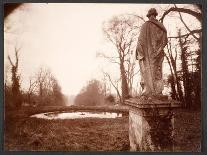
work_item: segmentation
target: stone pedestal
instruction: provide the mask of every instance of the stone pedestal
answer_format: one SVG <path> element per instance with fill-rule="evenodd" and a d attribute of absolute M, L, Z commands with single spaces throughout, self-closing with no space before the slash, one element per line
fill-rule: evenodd
<path fill-rule="evenodd" d="M 180 107 L 180 103 L 172 100 L 167 100 L 163 101 L 159 100 L 153 100 L 136 98 L 132 98 L 125 101 L 126 102 L 124 103 L 130 107 L 129 114 L 129 133 L 130 147 L 130 151 L 160 151 L 173 151 L 173 130 L 174 126 L 173 109 Z"/>

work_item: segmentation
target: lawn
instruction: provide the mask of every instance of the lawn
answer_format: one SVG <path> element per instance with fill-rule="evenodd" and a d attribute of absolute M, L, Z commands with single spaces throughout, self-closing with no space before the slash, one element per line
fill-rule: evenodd
<path fill-rule="evenodd" d="M 109 119 L 100 119 L 96 118 L 90 119 L 89 118 L 70 120 L 46 120 L 34 118 L 30 118 L 29 115 L 34 114 L 34 112 L 42 112 L 42 110 L 35 109 L 31 110 L 26 110 L 20 111 L 15 116 L 13 112 L 7 113 L 5 129 L 4 136 L 5 136 L 4 143 L 4 150 L 32 151 L 30 150 L 37 151 L 129 151 L 128 128 L 128 115 L 121 118 Z M 200 113 L 196 111 L 192 111 L 178 110 L 175 116 L 175 130 L 174 134 L 175 146 L 174 144 L 175 151 L 199 151 L 200 149 L 201 130 L 200 123 Z M 59 112 L 62 108 L 57 108 Z M 53 112 L 55 109 L 53 106 Z"/>
<path fill-rule="evenodd" d="M 125 151 L 129 150 L 128 129 L 128 115 L 121 118 L 110 119 L 86 118 L 82 119 L 66 120 L 47 120 L 27 117 L 32 114 L 34 114 L 34 111 L 38 113 L 45 111 L 46 107 L 41 109 L 29 109 L 20 111 L 15 115 L 11 112 L 7 114 L 8 118 L 6 120 L 7 122 L 5 128 L 5 141 L 4 146 L 5 150 L 15 150 L 28 151 L 32 150 L 39 151 L 89 151 Z M 83 108 L 77 108 L 70 109 L 57 107 L 56 109 L 59 111 L 63 109 L 67 111 L 76 111 Z M 98 111 L 106 109 L 104 108 L 97 108 Z M 49 107 L 50 110 L 54 111 L 54 106 L 53 108 Z M 91 108 L 83 109 L 88 110 L 95 110 Z M 109 109 L 109 111 L 114 111 L 113 109 Z"/>

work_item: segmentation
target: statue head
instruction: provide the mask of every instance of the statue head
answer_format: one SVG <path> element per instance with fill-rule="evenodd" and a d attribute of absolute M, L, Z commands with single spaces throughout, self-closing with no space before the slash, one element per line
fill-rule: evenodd
<path fill-rule="evenodd" d="M 151 8 L 151 10 L 150 8 L 146 16 L 149 18 L 150 16 L 154 15 L 156 17 L 158 14 L 156 9 L 155 8 Z"/>

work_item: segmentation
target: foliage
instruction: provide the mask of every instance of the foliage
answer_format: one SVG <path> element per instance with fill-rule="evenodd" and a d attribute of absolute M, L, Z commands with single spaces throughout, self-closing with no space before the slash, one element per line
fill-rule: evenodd
<path fill-rule="evenodd" d="M 171 96 L 173 99 L 181 101 L 183 103 L 183 107 L 190 108 L 195 106 L 191 104 L 199 104 L 195 107 L 199 107 L 200 103 L 201 69 L 200 71 L 201 63 L 200 58 L 202 43 L 201 45 L 202 35 L 202 7 L 199 5 L 189 5 L 185 7 L 181 7 L 174 4 L 168 6 L 166 9 L 162 9 L 162 14 L 159 20 L 162 22 L 172 14 L 178 17 L 183 27 L 179 27 L 180 31 L 177 36 L 168 36 L 169 43 L 165 52 L 165 56 L 170 67 L 171 74 L 168 79 L 169 85 L 167 85 L 171 87 Z M 107 56 L 102 54 L 103 57 L 108 59 L 111 63 L 118 64 L 120 69 L 121 89 L 117 85 L 108 73 L 106 74 L 116 91 L 118 96 L 122 96 L 121 102 L 131 94 L 133 80 L 133 76 L 129 76 L 134 74 L 134 62 L 127 58 L 133 58 L 133 55 L 131 55 L 136 49 L 136 43 L 137 37 L 139 33 L 140 24 L 144 23 L 144 19 L 138 15 L 130 15 L 124 15 L 116 16 L 104 24 L 103 27 L 104 34 L 111 43 L 116 47 L 116 51 L 115 56 Z M 190 16 L 194 18 L 196 23 L 192 29 L 190 24 L 185 21 L 187 16 Z M 192 98 L 193 93 L 198 98 L 197 103 L 192 102 Z M 194 80 L 195 78 L 198 79 L 197 85 Z M 138 17 L 139 21 L 132 17 Z M 170 35 L 173 32 L 169 32 Z M 121 93 L 119 92 L 119 88 L 121 91 Z"/>
<path fill-rule="evenodd" d="M 116 49 L 114 56 L 114 57 L 107 56 L 103 54 L 101 54 L 101 56 L 108 59 L 111 63 L 115 63 L 119 65 L 121 84 L 121 102 L 124 102 L 125 99 L 130 97 L 128 96 L 132 93 L 133 79 L 136 74 L 137 74 L 136 70 L 136 66 L 133 57 L 133 53 L 135 52 L 136 48 L 137 37 L 141 22 L 138 20 L 142 19 L 143 20 L 142 18 L 136 18 L 133 16 L 123 15 L 119 15 L 121 16 L 115 16 L 110 20 L 104 23 L 103 27 L 103 31 L 105 36 L 108 40 L 109 42 L 113 44 Z M 117 88 L 115 88 L 118 94 Z M 111 85 L 115 86 L 114 84 Z"/>
<path fill-rule="evenodd" d="M 12 81 L 11 88 L 11 97 L 10 99 L 13 104 L 10 104 L 10 107 L 20 108 L 22 103 L 22 98 L 21 94 L 22 95 L 20 91 L 20 76 L 18 71 L 19 63 L 19 48 L 18 50 L 15 46 L 15 62 L 12 61 L 9 55 L 8 58 L 8 59 L 10 63 L 11 67 L 11 83 Z M 9 93 L 8 91 L 10 90 L 7 86 L 5 82 L 5 89 L 7 89 L 7 91 L 5 92 Z M 8 97 L 8 95 L 4 95 L 7 97 Z"/>
<path fill-rule="evenodd" d="M 65 105 L 66 99 L 66 98 L 63 93 L 62 94 L 61 88 L 57 80 L 52 74 L 52 73 L 49 69 L 45 68 L 40 68 L 36 74 L 33 78 L 32 80 L 30 77 L 30 81 L 28 90 L 22 91 L 18 90 L 20 91 L 18 92 L 22 94 L 18 98 L 16 94 L 14 97 L 13 83 L 12 85 L 7 85 L 5 82 L 5 103 L 6 107 L 10 108 L 13 107 L 14 100 L 21 100 L 22 105 L 19 107 L 24 106 L 46 106 L 51 105 L 49 106 L 56 105 Z M 18 93 L 14 93 L 17 94 L 19 94 Z M 16 88 L 15 91 L 16 92 Z"/>
<path fill-rule="evenodd" d="M 201 72 L 200 68 L 201 64 L 200 58 L 202 45 L 201 46 L 202 34 L 202 25 L 201 21 L 202 13 L 200 5 L 191 5 L 195 8 L 180 8 L 175 5 L 174 6 L 166 10 L 160 20 L 163 21 L 166 16 L 172 12 L 177 13 L 181 22 L 185 26 L 178 29 L 178 35 L 174 37 L 169 37 L 169 41 L 167 49 L 165 53 L 166 58 L 168 63 L 170 67 L 171 74 L 168 78 L 168 82 L 171 88 L 171 97 L 182 102 L 182 106 L 185 108 L 192 109 L 190 108 L 196 109 L 200 107 L 201 101 Z M 182 12 L 196 18 L 195 25 L 200 25 L 192 30 L 184 20 Z"/>
<path fill-rule="evenodd" d="M 92 80 L 90 81 L 89 81 L 86 87 L 82 89 L 80 93 L 76 96 L 75 101 L 75 105 L 82 105 L 93 106 L 102 105 L 104 102 L 104 94 L 101 83 L 97 80 Z"/>
<path fill-rule="evenodd" d="M 107 96 L 106 95 L 105 101 L 110 103 L 114 103 L 115 101 L 115 97 L 111 94 Z"/>
<path fill-rule="evenodd" d="M 38 97 L 36 102 L 41 106 L 52 105 L 64 105 L 64 96 L 61 91 L 61 88 L 57 80 L 53 75 L 51 71 L 47 68 L 43 68 L 41 67 L 38 71 L 35 76 L 36 90 L 36 94 Z"/>
<path fill-rule="evenodd" d="M 13 108 L 14 107 L 13 103 L 13 99 L 11 86 L 7 86 L 7 84 L 5 84 L 4 89 L 4 98 L 5 108 L 8 109 Z"/>

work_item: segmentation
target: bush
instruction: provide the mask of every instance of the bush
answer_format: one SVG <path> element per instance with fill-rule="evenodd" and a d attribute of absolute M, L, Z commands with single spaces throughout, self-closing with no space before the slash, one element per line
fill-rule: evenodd
<path fill-rule="evenodd" d="M 111 103 L 115 102 L 115 97 L 111 94 L 109 95 L 105 98 L 106 103 L 107 102 L 110 102 Z"/>
<path fill-rule="evenodd" d="M 91 80 L 86 87 L 82 89 L 80 93 L 76 96 L 75 101 L 75 105 L 82 106 L 82 105 L 89 106 L 93 106 L 102 105 L 104 100 L 103 101 L 104 97 L 101 84 L 98 80 Z"/>

